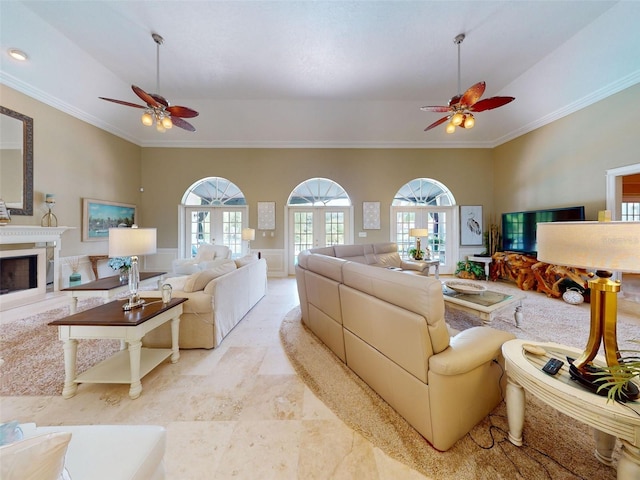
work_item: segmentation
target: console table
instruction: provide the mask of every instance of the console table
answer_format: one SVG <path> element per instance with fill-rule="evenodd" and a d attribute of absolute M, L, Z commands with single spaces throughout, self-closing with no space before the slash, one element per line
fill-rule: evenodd
<path fill-rule="evenodd" d="M 62 396 L 67 399 L 76 395 L 78 383 L 121 383 L 130 384 L 129 395 L 132 400 L 138 398 L 142 390 L 141 378 L 169 357 L 174 364 L 179 360 L 179 323 L 186 298 L 172 298 L 166 305 L 160 298 L 147 298 L 143 307 L 127 311 L 122 308 L 125 301 L 115 301 L 48 323 L 58 327 L 59 337 L 64 343 L 65 381 Z M 76 371 L 77 344 L 79 339 L 121 339 L 122 350 L 111 357 L 92 367 L 78 376 Z M 171 322 L 172 348 L 142 348 L 141 339 L 147 333 L 169 321 Z M 129 347 L 124 349 L 125 343 Z"/>
<path fill-rule="evenodd" d="M 624 405 L 608 401 L 607 397 L 594 394 L 585 389 L 571 379 L 566 356 L 577 358 L 583 351 L 553 343 L 532 342 L 518 339 L 506 342 L 502 349 L 506 364 L 507 382 L 506 401 L 509 430 L 509 439 L 515 446 L 521 446 L 525 411 L 525 390 L 555 409 L 594 428 L 595 448 L 595 456 L 600 462 L 611 466 L 616 437 L 620 440 L 622 445 L 622 454 L 618 461 L 617 478 L 621 480 L 640 478 L 640 402 L 629 402 Z M 550 358 L 557 358 L 565 362 L 558 375 L 551 376 L 543 372 L 542 368 Z M 524 350 L 524 344 L 540 346 L 547 352 L 543 355 L 535 355 Z M 606 366 L 603 357 L 597 357 L 596 362 Z"/>

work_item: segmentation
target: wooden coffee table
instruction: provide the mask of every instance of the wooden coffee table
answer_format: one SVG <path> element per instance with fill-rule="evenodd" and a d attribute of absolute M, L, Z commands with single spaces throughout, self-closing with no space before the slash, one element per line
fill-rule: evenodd
<path fill-rule="evenodd" d="M 169 357 L 174 364 L 179 360 L 179 321 L 186 298 L 173 298 L 165 305 L 160 298 L 146 298 L 145 306 L 124 312 L 122 307 L 125 301 L 115 301 L 48 323 L 58 327 L 59 337 L 64 343 L 65 379 L 62 397 L 71 398 L 76 394 L 79 383 L 119 383 L 130 384 L 129 397 L 135 399 L 140 396 L 142 389 L 141 378 Z M 79 339 L 121 339 L 121 351 L 92 367 L 78 376 L 76 370 L 77 345 Z M 142 348 L 141 340 L 143 335 L 171 320 L 172 348 Z"/>
<path fill-rule="evenodd" d="M 120 283 L 119 274 L 78 285 L 66 288 L 61 290 L 70 296 L 70 313 L 73 314 L 77 312 L 77 304 L 78 298 L 99 297 L 103 298 L 105 302 L 113 299 L 129 291 L 128 283 Z M 150 281 L 167 273 L 168 272 L 139 272 L 140 281 L 139 285 L 142 286 Z"/>
<path fill-rule="evenodd" d="M 582 352 L 578 349 L 553 343 L 532 342 L 517 339 L 506 342 L 502 348 L 506 366 L 507 380 L 506 403 L 509 428 L 509 439 L 515 446 L 521 446 L 525 411 L 525 391 L 532 394 L 551 407 L 569 416 L 594 428 L 595 448 L 595 456 L 601 462 L 607 465 L 612 465 L 612 454 L 617 437 L 621 441 L 622 447 L 617 469 L 617 479 L 640 479 L 640 402 L 635 401 L 624 404 L 609 402 L 606 396 L 597 395 L 587 390 L 574 381 L 570 377 L 566 355 L 576 359 Z M 551 357 L 564 361 L 564 365 L 558 374 L 551 376 L 543 372 L 542 368 Z M 535 355 L 524 350 L 525 343 L 542 347 L 547 352 L 543 355 Z M 603 357 L 599 356 L 594 360 L 602 365 L 606 364 Z M 570 437 L 567 442 L 574 441 Z"/>

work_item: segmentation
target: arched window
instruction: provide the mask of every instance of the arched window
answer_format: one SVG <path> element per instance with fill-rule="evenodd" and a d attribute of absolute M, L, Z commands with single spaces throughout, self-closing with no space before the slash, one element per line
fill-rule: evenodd
<path fill-rule="evenodd" d="M 452 266 L 452 256 L 447 254 L 452 252 L 455 247 L 452 242 L 453 234 L 453 229 L 457 228 L 455 224 L 455 200 L 451 192 L 440 182 L 427 178 L 416 178 L 401 187 L 395 195 L 392 204 L 391 238 L 397 243 L 400 251 L 403 255 L 407 256 L 410 249 L 416 246 L 416 239 L 410 235 L 410 230 L 414 228 L 427 229 L 429 233 L 427 238 L 421 238 L 421 249 L 429 248 L 432 258 L 440 261 L 442 273 L 448 273 Z"/>
<path fill-rule="evenodd" d="M 190 186 L 183 196 L 181 208 L 181 217 L 180 221 L 182 233 L 179 245 L 182 255 L 188 258 L 195 256 L 198 246 L 203 243 L 219 244 L 228 246 L 231 250 L 234 257 L 241 256 L 244 252 L 244 245 L 241 238 L 242 228 L 248 226 L 248 212 L 244 195 L 236 185 L 227 179 L 219 177 L 210 177 L 199 180 Z"/>
<path fill-rule="evenodd" d="M 353 238 L 351 227 L 353 213 L 349 196 L 339 184 L 326 178 L 313 178 L 300 183 L 292 192 L 287 200 L 288 220 L 288 244 L 294 248 L 289 248 L 289 257 L 290 273 L 294 273 L 294 267 L 297 261 L 297 255 L 305 249 L 350 243 Z"/>

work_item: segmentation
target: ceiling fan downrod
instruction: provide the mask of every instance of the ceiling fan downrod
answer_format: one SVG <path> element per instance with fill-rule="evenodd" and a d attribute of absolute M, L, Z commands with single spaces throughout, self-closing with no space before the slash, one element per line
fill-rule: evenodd
<path fill-rule="evenodd" d="M 460 97 L 462 95 L 461 84 L 461 50 L 460 46 L 463 41 L 465 38 L 465 34 L 460 33 L 462 34 L 458 34 L 454 39 L 454 43 L 457 45 L 458 53 L 458 87 L 457 92 Z"/>

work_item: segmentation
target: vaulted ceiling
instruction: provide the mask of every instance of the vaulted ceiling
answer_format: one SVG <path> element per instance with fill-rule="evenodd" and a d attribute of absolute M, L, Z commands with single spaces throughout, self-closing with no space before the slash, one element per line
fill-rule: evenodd
<path fill-rule="evenodd" d="M 230 1 L 51 1 L 0 1 L 0 82 L 141 146 L 222 147 L 493 147 L 530 131 L 640 82 L 640 1 Z M 514 103 L 478 114 L 475 128 L 446 135 L 442 126 L 425 133 L 423 129 L 443 115 L 418 110 L 422 105 L 444 105 L 458 91 L 458 58 L 454 37 L 461 32 L 467 35 L 461 46 L 461 90 L 483 79 L 488 85 L 483 98 L 499 95 L 516 96 Z M 141 110 L 99 100 L 99 95 L 140 104 L 130 85 L 165 96 L 172 104 L 189 106 L 201 114 L 190 121 L 198 130 L 193 133 L 174 128 L 162 134 L 140 123 Z M 156 45 L 150 35 L 155 31 L 165 38 L 160 50 L 159 88 L 157 92 Z M 26 51 L 30 60 L 20 63 L 5 55 L 11 47 Z"/>

